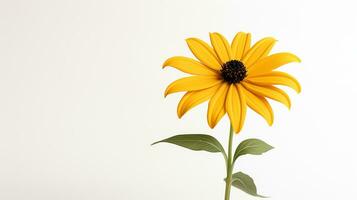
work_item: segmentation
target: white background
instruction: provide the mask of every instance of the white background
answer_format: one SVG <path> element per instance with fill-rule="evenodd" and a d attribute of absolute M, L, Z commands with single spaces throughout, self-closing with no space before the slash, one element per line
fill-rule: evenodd
<path fill-rule="evenodd" d="M 263 156 L 247 156 L 239 160 L 235 171 L 241 170 L 253 177 L 261 194 L 270 196 L 272 200 L 351 199 L 356 197 L 355 181 L 357 177 L 356 147 L 356 104 L 357 98 L 356 75 L 357 18 L 354 1 L 266 0 L 236 0 L 226 1 L 194 0 L 167 1 L 151 0 L 114 1 L 72 0 L 53 1 L 1 0 L 0 8 L 0 200 L 93 200 L 97 199 L 114 200 L 176 200 L 223 199 L 225 169 L 222 155 L 202 152 L 194 152 L 167 144 L 150 147 L 151 142 L 181 133 L 206 133 L 217 137 L 226 147 L 228 132 L 228 119 L 224 118 L 213 131 L 206 124 L 206 103 L 192 110 L 180 120 L 176 117 L 176 106 L 182 94 L 175 94 L 163 99 L 164 87 L 184 74 L 173 69 L 160 69 L 165 58 L 176 55 L 192 56 L 185 44 L 185 38 L 198 37 L 208 41 L 208 32 L 219 31 L 231 40 L 237 31 L 252 32 L 254 42 L 265 36 L 273 36 L 279 40 L 273 51 L 290 51 L 302 58 L 302 63 L 288 65 L 282 69 L 296 76 L 302 84 L 302 93 L 297 96 L 293 90 L 288 90 L 293 103 L 290 111 L 278 103 L 272 103 L 275 113 L 275 124 L 270 128 L 261 117 L 249 110 L 244 130 L 234 138 L 236 145 L 244 139 L 253 137 L 263 139 L 276 148 Z M 233 188 L 232 199 L 245 200 L 255 199 Z"/>

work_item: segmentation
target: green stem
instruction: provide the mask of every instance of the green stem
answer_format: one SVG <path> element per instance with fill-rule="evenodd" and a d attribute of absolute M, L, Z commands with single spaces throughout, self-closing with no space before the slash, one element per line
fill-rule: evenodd
<path fill-rule="evenodd" d="M 229 139 L 228 146 L 228 152 L 227 167 L 226 187 L 225 190 L 225 200 L 229 200 L 230 198 L 230 193 L 232 181 L 232 173 L 233 169 L 232 156 L 232 151 L 233 133 L 233 128 L 231 124 L 230 127 Z"/>

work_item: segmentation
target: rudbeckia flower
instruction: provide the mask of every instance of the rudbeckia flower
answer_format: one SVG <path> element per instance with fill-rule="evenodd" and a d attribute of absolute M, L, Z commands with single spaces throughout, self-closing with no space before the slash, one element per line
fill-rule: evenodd
<path fill-rule="evenodd" d="M 171 57 L 164 62 L 163 67 L 170 66 L 192 75 L 192 76 L 181 78 L 171 83 L 167 88 L 165 92 L 165 97 L 169 94 L 177 92 L 186 92 L 179 103 L 177 110 L 178 117 L 180 118 L 188 111 L 194 107 L 206 101 L 209 101 L 208 106 L 207 119 L 209 127 L 214 128 L 223 116 L 227 113 L 234 131 L 237 133 L 242 129 L 245 119 L 247 106 L 259 114 L 266 120 L 269 125 L 272 125 L 274 117 L 272 108 L 266 98 L 280 102 L 290 108 L 291 104 L 289 97 L 284 91 L 274 85 L 281 85 L 290 87 L 299 93 L 301 89 L 300 85 L 294 77 L 286 73 L 274 70 L 281 66 L 293 62 L 300 62 L 299 58 L 293 54 L 285 52 L 268 55 L 276 42 L 275 38 L 269 37 L 264 38 L 257 42 L 251 47 L 251 33 L 238 32 L 234 38 L 230 45 L 225 37 L 218 33 L 210 33 L 210 40 L 212 47 L 202 40 L 195 38 L 190 38 L 186 40 L 189 48 L 197 60 L 191 58 L 179 56 Z"/>

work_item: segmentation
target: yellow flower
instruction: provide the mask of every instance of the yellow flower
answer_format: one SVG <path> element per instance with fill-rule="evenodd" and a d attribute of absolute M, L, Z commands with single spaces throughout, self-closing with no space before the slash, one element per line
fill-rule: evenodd
<path fill-rule="evenodd" d="M 286 73 L 274 70 L 283 65 L 293 62 L 301 62 L 297 56 L 287 52 L 268 55 L 276 42 L 275 38 L 269 37 L 264 38 L 257 42 L 251 47 L 251 33 L 238 32 L 230 45 L 225 37 L 218 33 L 210 33 L 210 40 L 213 48 L 203 41 L 196 38 L 189 38 L 186 41 L 191 51 L 198 60 L 180 56 L 171 57 L 164 62 L 163 67 L 170 66 L 194 76 L 182 78 L 171 83 L 167 88 L 165 92 L 165 97 L 169 94 L 177 92 L 187 91 L 178 104 L 177 112 L 179 119 L 190 109 L 208 100 L 209 100 L 207 116 L 208 124 L 213 129 L 223 116 L 227 113 L 234 130 L 237 134 L 242 129 L 245 118 L 247 106 L 262 116 L 266 120 L 269 125 L 272 125 L 274 116 L 270 105 L 266 98 L 272 99 L 282 103 L 290 108 L 290 100 L 288 95 L 282 90 L 273 85 L 282 85 L 290 87 L 299 93 L 301 89 L 300 85 L 296 79 L 290 75 Z"/>

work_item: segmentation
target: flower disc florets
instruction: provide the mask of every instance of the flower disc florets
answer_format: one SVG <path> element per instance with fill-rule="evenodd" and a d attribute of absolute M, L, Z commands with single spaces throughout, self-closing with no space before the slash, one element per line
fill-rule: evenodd
<path fill-rule="evenodd" d="M 221 74 L 221 75 L 224 80 L 225 81 L 232 84 L 241 82 L 247 75 L 247 71 L 244 65 L 241 61 L 235 60 L 230 60 L 222 65 Z"/>

